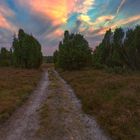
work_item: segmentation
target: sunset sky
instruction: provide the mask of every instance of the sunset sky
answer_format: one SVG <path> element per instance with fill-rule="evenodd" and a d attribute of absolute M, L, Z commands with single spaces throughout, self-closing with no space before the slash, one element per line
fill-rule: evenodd
<path fill-rule="evenodd" d="M 19 28 L 23 28 L 27 32 L 34 35 L 40 42 L 42 46 L 42 48 L 44 55 L 52 55 L 53 51 L 57 48 L 59 42 L 62 38 L 64 30 L 68 30 L 71 32 L 78 32 L 82 33 L 85 37 L 89 41 L 90 47 L 94 48 L 101 40 L 106 30 L 110 28 L 114 29 L 117 27 L 124 27 L 125 29 L 128 27 L 133 27 L 138 24 L 140 24 L 140 0 L 0 0 L 0 47 L 5 47 L 9 48 L 11 45 L 12 39 L 13 34 L 17 32 Z"/>

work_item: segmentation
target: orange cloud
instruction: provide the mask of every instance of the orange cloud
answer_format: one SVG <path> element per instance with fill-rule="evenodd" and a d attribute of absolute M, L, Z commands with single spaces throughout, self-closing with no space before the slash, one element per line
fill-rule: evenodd
<path fill-rule="evenodd" d="M 75 3 L 75 0 L 70 0 L 72 1 L 66 0 L 23 0 L 25 1 L 21 0 L 20 0 L 20 4 L 23 5 L 29 6 L 34 13 L 34 11 L 38 13 L 39 13 L 43 16 L 49 17 L 52 21 L 54 25 L 56 25 L 66 23 L 68 16 L 68 15 L 72 10 Z"/>
<path fill-rule="evenodd" d="M 104 28 L 97 33 L 97 35 L 102 35 L 106 33 L 106 31 L 110 29 L 110 27 L 106 27 Z"/>
<path fill-rule="evenodd" d="M 116 28 L 116 27 L 125 25 L 130 23 L 135 22 L 139 20 L 140 20 L 140 15 L 134 15 L 136 16 L 128 17 L 128 18 L 117 21 L 117 23 L 111 26 L 112 29 Z"/>
<path fill-rule="evenodd" d="M 58 37 L 62 37 L 64 33 L 65 32 L 61 29 L 59 28 L 53 31 L 53 32 L 46 36 L 46 38 L 50 38 L 51 39 L 55 37 L 58 38 Z"/>
<path fill-rule="evenodd" d="M 10 28 L 10 26 L 6 19 L 5 19 L 1 13 L 0 14 L 0 28 Z"/>
<path fill-rule="evenodd" d="M 95 30 L 96 34 L 95 36 L 97 36 L 105 34 L 105 32 L 111 28 L 113 30 L 114 30 L 118 27 L 120 27 L 124 25 L 126 25 L 133 22 L 140 21 L 140 15 L 135 15 L 137 16 L 134 16 L 120 20 L 113 24 L 109 26 L 105 27 L 104 27 L 101 29 L 92 30 L 94 29 L 92 28 L 90 28 L 89 31 L 94 33 Z M 100 18 L 103 19 L 105 18 Z M 96 32 L 97 31 L 99 32 Z"/>
<path fill-rule="evenodd" d="M 113 15 L 109 15 L 105 16 L 102 16 L 98 18 L 97 17 L 96 24 L 97 24 L 108 21 L 113 20 L 115 16 Z"/>
<path fill-rule="evenodd" d="M 12 22 L 11 24 L 7 19 L 7 17 L 11 16 L 9 17 L 13 16 L 11 17 L 15 16 L 14 12 L 4 5 L 0 5 L 0 28 L 8 29 L 9 30 L 15 32 L 16 30 L 16 28 L 13 24 L 12 26 Z"/>
<path fill-rule="evenodd" d="M 90 17 L 87 15 L 81 14 L 79 17 L 79 19 L 88 23 L 90 22 Z"/>
<path fill-rule="evenodd" d="M 61 37 L 64 33 L 65 32 L 61 29 L 59 29 L 55 30 L 54 32 L 51 33 L 53 34 L 51 34 L 53 38 L 54 36 L 57 37 Z"/>
<path fill-rule="evenodd" d="M 10 23 L 0 12 L 0 28 L 8 29 L 9 30 L 15 32 L 16 30 L 15 26 Z"/>

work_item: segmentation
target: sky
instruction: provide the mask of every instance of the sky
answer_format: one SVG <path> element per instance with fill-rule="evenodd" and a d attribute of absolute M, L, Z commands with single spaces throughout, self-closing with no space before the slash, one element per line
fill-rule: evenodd
<path fill-rule="evenodd" d="M 79 33 L 83 34 L 88 41 L 91 48 L 95 48 L 101 41 L 105 32 L 110 28 L 113 30 L 117 27 L 122 27 L 126 29 L 129 27 L 132 28 L 140 23 L 140 0 L 0 0 L 0 47 L 10 48 L 13 40 L 13 35 L 18 33 L 19 28 L 24 29 L 26 33 L 32 34 L 38 39 L 42 46 L 42 50 L 44 55 L 52 55 L 57 48 L 59 43 L 62 39 L 64 31 L 67 30 L 74 33 Z"/>

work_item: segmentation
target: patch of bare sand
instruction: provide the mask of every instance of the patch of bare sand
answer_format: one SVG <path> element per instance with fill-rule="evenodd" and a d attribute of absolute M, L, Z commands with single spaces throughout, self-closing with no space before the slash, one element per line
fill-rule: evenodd
<path fill-rule="evenodd" d="M 52 140 L 108 140 L 110 139 L 106 136 L 104 134 L 97 124 L 94 118 L 87 116 L 89 115 L 84 114 L 81 108 L 81 104 L 79 100 L 76 97 L 73 91 L 69 85 L 59 76 L 57 72 L 53 70 L 49 72 L 50 82 L 48 98 L 47 97 L 46 103 L 42 109 L 41 114 L 42 112 L 42 126 L 43 126 L 40 131 L 44 132 L 43 133 L 43 139 Z"/>

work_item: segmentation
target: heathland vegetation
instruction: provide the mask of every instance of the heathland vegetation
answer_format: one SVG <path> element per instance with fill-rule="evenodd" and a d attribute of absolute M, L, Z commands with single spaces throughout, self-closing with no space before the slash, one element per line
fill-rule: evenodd
<path fill-rule="evenodd" d="M 41 71 L 39 70 L 32 70 L 12 68 L 4 67 L 6 68 L 0 68 L 0 124 L 6 121 L 16 109 L 24 103 L 24 102 L 29 96 L 32 92 L 33 89 L 37 86 L 38 82 L 40 79 L 41 75 Z"/>
<path fill-rule="evenodd" d="M 140 138 L 140 73 L 122 73 L 124 74 L 109 73 L 105 70 L 98 69 L 98 70 L 94 68 L 88 68 L 90 69 L 85 69 L 73 71 L 61 71 L 60 73 L 63 78 L 71 85 L 75 92 L 77 96 L 81 101 L 83 110 L 87 113 L 94 116 L 102 128 L 111 136 L 113 140 L 139 140 Z"/>
<path fill-rule="evenodd" d="M 114 32 L 110 29 L 106 32 L 104 37 L 101 43 L 96 48 L 94 51 L 91 51 L 85 38 L 79 34 L 73 34 L 71 35 L 67 32 L 65 32 L 63 41 L 60 42 L 59 49 L 54 54 L 54 59 L 55 65 L 57 69 L 60 73 L 63 78 L 72 86 L 77 96 L 81 100 L 83 109 L 85 112 L 96 117 L 96 119 L 101 126 L 114 140 L 136 140 L 140 139 L 140 102 L 140 72 L 139 74 L 140 66 L 140 26 L 137 26 L 133 29 L 127 29 L 117 28 Z M 81 39 L 77 39 L 77 35 Z"/>

